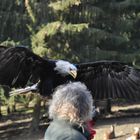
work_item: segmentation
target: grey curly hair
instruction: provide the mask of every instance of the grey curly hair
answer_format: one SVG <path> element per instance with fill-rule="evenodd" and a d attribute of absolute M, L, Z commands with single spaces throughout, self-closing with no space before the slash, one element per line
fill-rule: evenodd
<path fill-rule="evenodd" d="M 58 118 L 65 119 L 71 122 L 80 123 L 82 123 L 92 118 L 93 110 L 93 100 L 91 95 L 87 88 L 83 83 L 79 82 L 72 82 L 74 83 L 70 83 L 63 85 L 62 85 L 56 88 L 56 89 L 54 92 L 53 97 L 50 103 L 49 110 L 49 117 L 53 119 Z"/>

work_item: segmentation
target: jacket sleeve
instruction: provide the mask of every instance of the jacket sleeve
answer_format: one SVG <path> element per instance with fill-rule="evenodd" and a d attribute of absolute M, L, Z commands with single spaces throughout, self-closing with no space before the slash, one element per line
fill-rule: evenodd
<path fill-rule="evenodd" d="M 85 136 L 83 135 L 81 135 L 83 134 L 78 131 L 72 130 L 71 132 L 66 139 L 67 140 L 87 140 Z"/>

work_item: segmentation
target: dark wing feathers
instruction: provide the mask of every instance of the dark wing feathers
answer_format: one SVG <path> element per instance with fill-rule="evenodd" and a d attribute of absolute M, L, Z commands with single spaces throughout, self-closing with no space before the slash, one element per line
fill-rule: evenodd
<path fill-rule="evenodd" d="M 78 64 L 76 65 L 78 70 L 78 74 L 76 79 L 74 80 L 83 82 L 87 85 L 88 89 L 92 91 L 93 96 L 96 100 L 100 99 L 115 98 L 138 99 L 140 99 L 140 72 L 132 67 L 129 66 L 124 63 L 123 63 L 116 61 L 97 61 L 99 62 L 94 62 Z M 0 46 L 0 84 L 2 84 L 16 87 L 25 86 L 30 79 L 34 79 L 34 82 L 36 82 L 36 79 L 41 78 L 40 91 L 46 95 L 46 92 L 51 92 L 53 87 L 54 88 L 63 83 L 65 83 L 72 79 L 68 76 L 69 77 L 63 77 L 59 75 L 59 76 L 54 79 L 51 78 L 53 78 L 50 74 L 54 75 L 51 71 L 54 66 L 54 62 L 52 67 L 52 61 L 48 61 L 31 52 L 30 50 L 23 47 L 8 48 L 3 46 Z M 49 77 L 49 78 L 44 75 L 48 73 Z"/>
<path fill-rule="evenodd" d="M 140 72 L 132 67 L 129 66 L 124 63 L 123 63 L 116 61 L 97 61 L 99 62 L 89 63 L 79 64 L 77 65 L 78 71 L 78 75 L 76 80 L 79 81 L 84 82 L 87 86 L 92 92 L 94 99 L 98 99 L 115 98 L 119 98 L 134 99 L 139 98 L 140 100 Z"/>
<path fill-rule="evenodd" d="M 26 85 L 30 78 L 36 75 L 38 77 L 39 75 L 38 70 L 39 72 L 38 67 L 44 60 L 40 57 L 31 52 L 29 49 L 22 47 L 17 47 L 13 48 L 7 48 L 2 50 L 4 51 L 1 51 L 0 60 L 0 84 L 12 86 L 10 87 L 22 87 Z"/>
<path fill-rule="evenodd" d="M 0 53 L 6 50 L 8 47 L 1 45 L 0 46 Z"/>

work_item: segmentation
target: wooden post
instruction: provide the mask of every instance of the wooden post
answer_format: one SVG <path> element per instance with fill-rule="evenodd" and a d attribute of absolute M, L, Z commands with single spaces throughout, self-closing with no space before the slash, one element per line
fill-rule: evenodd
<path fill-rule="evenodd" d="M 107 100 L 107 113 L 111 113 L 111 99 L 109 97 Z"/>
<path fill-rule="evenodd" d="M 2 118 L 2 114 L 1 105 L 0 106 L 0 120 Z"/>
<path fill-rule="evenodd" d="M 40 117 L 41 103 L 41 99 L 39 94 L 36 94 L 35 99 L 36 97 L 36 101 L 33 112 L 31 125 L 30 128 L 30 133 L 35 133 L 33 132 L 38 131 L 39 127 Z"/>

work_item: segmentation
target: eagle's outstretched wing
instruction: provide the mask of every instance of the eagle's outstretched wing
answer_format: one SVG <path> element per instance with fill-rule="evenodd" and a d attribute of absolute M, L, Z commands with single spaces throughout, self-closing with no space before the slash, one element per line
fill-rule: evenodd
<path fill-rule="evenodd" d="M 87 86 L 92 92 L 94 99 L 98 99 L 117 98 L 136 99 L 140 98 L 140 72 L 132 67 L 129 66 L 123 63 L 116 61 L 100 61 L 96 62 L 86 63 L 76 65 L 78 69 L 78 74 L 76 80 L 79 81 L 84 82 Z"/>
<path fill-rule="evenodd" d="M 24 47 L 17 47 L 7 48 L 3 46 L 1 46 L 0 49 L 0 84 L 3 85 L 8 85 L 11 87 L 21 87 L 25 86 L 30 79 L 31 78 L 39 78 L 39 77 L 41 73 L 41 68 L 45 66 L 47 66 L 47 61 L 35 54 L 28 49 Z"/>
<path fill-rule="evenodd" d="M 0 46 L 0 54 L 4 52 L 8 47 L 1 45 Z"/>
<path fill-rule="evenodd" d="M 97 62 L 93 62 L 89 63 L 77 64 L 76 66 L 78 70 L 77 73 L 77 78 L 74 80 L 84 82 L 91 91 L 92 91 L 94 99 L 118 98 L 136 99 L 140 99 L 140 72 L 132 67 L 120 62 L 114 61 L 101 61 Z M 55 62 L 48 60 L 42 58 L 32 52 L 28 49 L 23 47 L 7 48 L 3 47 L 0 47 L 0 84 L 4 85 L 8 85 L 11 87 L 21 87 L 25 86 L 30 79 L 39 79 L 41 80 L 40 89 L 41 94 L 46 95 L 48 95 L 45 93 L 51 93 L 53 88 L 54 88 L 63 83 L 65 83 L 69 81 L 70 80 L 74 81 L 73 80 L 66 77 L 61 76 L 55 77 L 57 74 L 54 70 L 54 68 Z M 54 72 L 56 74 L 54 77 Z"/>

